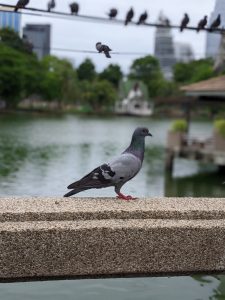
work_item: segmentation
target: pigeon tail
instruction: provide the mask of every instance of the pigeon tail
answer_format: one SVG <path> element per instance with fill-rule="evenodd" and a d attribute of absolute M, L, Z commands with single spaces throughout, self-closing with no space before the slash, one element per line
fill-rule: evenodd
<path fill-rule="evenodd" d="M 17 12 L 19 8 L 17 7 L 15 7 L 14 11 Z"/>
<path fill-rule="evenodd" d="M 91 187 L 87 188 L 83 187 L 85 188 L 77 188 L 72 190 L 64 195 L 64 197 L 69 197 L 74 195 L 80 192 L 84 191 L 88 189 L 91 189 L 89 188 Z"/>
<path fill-rule="evenodd" d="M 104 53 L 106 54 L 104 55 L 108 58 L 112 58 L 111 57 L 108 51 Z"/>

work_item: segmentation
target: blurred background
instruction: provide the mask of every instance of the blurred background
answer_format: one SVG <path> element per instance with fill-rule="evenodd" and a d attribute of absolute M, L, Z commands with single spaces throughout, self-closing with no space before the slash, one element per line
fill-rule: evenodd
<path fill-rule="evenodd" d="M 134 129 L 138 126 L 147 126 L 154 137 L 146 140 L 146 152 L 142 170 L 131 182 L 124 186 L 123 192 L 138 197 L 197 197 L 224 197 L 225 165 L 225 0 L 190 0 L 184 3 L 179 0 L 159 0 L 155 3 L 144 0 L 126 0 L 122 2 L 118 0 L 84 0 L 78 3 L 78 14 L 70 15 L 70 1 L 57 0 L 51 11 L 47 12 L 48 4 L 47 0 L 31 0 L 25 9 L 14 12 L 15 1 L 0 0 L 0 196 L 63 196 L 68 184 L 80 178 L 101 163 L 109 161 L 128 146 Z M 82 281 L 0 285 L 0 291 L 4 299 L 61 299 L 65 297 L 71 299 L 99 299 L 179 299 L 225 299 L 225 285 L 223 276 L 211 277 L 193 277 Z M 114 197 L 113 188 L 84 191 L 81 196 L 101 197 L 105 196 Z M 99 41 L 113 49 L 110 60 L 95 49 L 95 44 Z M 127 13 L 132 6 L 135 14 L 128 26 L 123 26 Z M 208 16 L 207 30 L 200 26 L 204 16 Z M 116 18 L 109 19 L 110 9 L 117 9 Z M 137 25 L 139 18 L 147 10 L 147 19 Z M 215 27 L 211 26 L 220 13 L 221 20 Z M 190 21 L 182 28 L 185 12 Z"/>

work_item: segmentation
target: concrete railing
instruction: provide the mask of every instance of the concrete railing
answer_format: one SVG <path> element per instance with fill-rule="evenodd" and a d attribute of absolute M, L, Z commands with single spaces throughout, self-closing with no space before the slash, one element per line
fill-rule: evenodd
<path fill-rule="evenodd" d="M 224 273 L 225 269 L 225 199 L 170 198 L 142 199 L 129 202 L 112 199 L 102 199 L 78 198 L 74 199 L 36 198 L 25 199 L 21 198 L 1 198 L 0 203 L 0 282 L 76 278 L 118 277 L 176 275 L 203 273 Z"/>

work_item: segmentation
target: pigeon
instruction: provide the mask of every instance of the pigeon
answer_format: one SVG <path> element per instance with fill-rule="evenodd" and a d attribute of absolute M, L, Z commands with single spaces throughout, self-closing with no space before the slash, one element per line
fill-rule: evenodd
<path fill-rule="evenodd" d="M 109 18 L 112 19 L 116 17 L 118 13 L 118 10 L 114 8 L 110 9 L 110 12 L 108 14 Z"/>
<path fill-rule="evenodd" d="M 111 49 L 106 45 L 104 45 L 100 42 L 96 43 L 96 48 L 99 53 L 105 52 L 104 53 L 107 58 L 111 58 L 110 54 L 108 53 L 113 50 Z"/>
<path fill-rule="evenodd" d="M 221 23 L 221 16 L 222 15 L 218 14 L 217 18 L 214 20 L 210 27 L 209 31 L 213 31 L 213 29 L 215 29 L 219 27 Z"/>
<path fill-rule="evenodd" d="M 204 29 L 207 24 L 207 16 L 204 16 L 204 18 L 200 20 L 198 24 L 197 31 L 198 32 L 202 29 Z"/>
<path fill-rule="evenodd" d="M 71 14 L 73 14 L 77 15 L 79 11 L 79 5 L 75 2 L 71 3 L 70 6 Z"/>
<path fill-rule="evenodd" d="M 181 22 L 180 29 L 181 33 L 184 29 L 184 27 L 185 29 L 190 21 L 190 19 L 187 13 L 185 13 L 183 18 Z"/>
<path fill-rule="evenodd" d="M 30 0 L 19 0 L 16 5 L 15 8 L 15 12 L 19 10 L 17 9 L 24 8 L 27 4 L 28 6 L 29 1 Z"/>
<path fill-rule="evenodd" d="M 141 14 L 137 23 L 137 25 L 144 24 L 148 17 L 148 14 L 146 10 L 143 14 Z"/>
<path fill-rule="evenodd" d="M 126 26 L 130 21 L 131 23 L 132 17 L 133 19 L 134 13 L 133 8 L 131 8 L 127 13 L 125 23 Z"/>
<path fill-rule="evenodd" d="M 48 12 L 49 12 L 52 10 L 50 9 L 54 9 L 56 5 L 55 0 L 50 0 L 48 3 Z"/>
<path fill-rule="evenodd" d="M 131 200 L 136 199 L 131 196 L 127 196 L 121 193 L 120 191 L 123 185 L 130 180 L 136 176 L 141 169 L 144 157 L 145 147 L 145 137 L 152 136 L 148 129 L 143 127 L 137 127 L 133 134 L 130 145 L 122 154 L 110 162 L 101 165 L 79 180 L 69 185 L 68 188 L 72 190 L 63 196 L 65 197 L 69 197 L 83 191 L 94 188 L 97 189 L 109 187 L 115 187 L 115 191 L 117 195 L 117 198 L 125 200 Z"/>

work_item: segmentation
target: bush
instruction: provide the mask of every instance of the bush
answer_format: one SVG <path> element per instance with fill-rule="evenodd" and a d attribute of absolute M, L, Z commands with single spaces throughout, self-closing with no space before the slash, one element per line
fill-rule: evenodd
<path fill-rule="evenodd" d="M 225 120 L 217 120 L 214 122 L 214 126 L 217 132 L 224 138 L 225 138 Z"/>
<path fill-rule="evenodd" d="M 188 127 L 187 125 L 187 121 L 182 119 L 178 120 L 177 120 L 173 122 L 171 129 L 174 132 L 186 132 Z"/>

